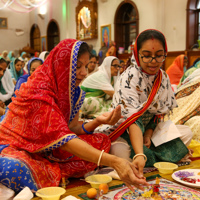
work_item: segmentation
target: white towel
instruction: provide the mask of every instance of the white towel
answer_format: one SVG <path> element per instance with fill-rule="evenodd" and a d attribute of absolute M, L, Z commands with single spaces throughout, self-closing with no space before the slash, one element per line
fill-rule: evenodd
<path fill-rule="evenodd" d="M 17 193 L 19 194 L 15 196 L 13 200 L 29 200 L 33 198 L 33 194 L 30 189 L 29 187 L 25 187 L 20 193 Z"/>

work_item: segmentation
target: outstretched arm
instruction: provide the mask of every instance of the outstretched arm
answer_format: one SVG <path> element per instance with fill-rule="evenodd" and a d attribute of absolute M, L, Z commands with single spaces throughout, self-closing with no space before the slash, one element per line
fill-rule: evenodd
<path fill-rule="evenodd" d="M 84 125 L 84 128 L 89 132 L 95 131 L 94 130 L 95 128 L 102 124 L 107 124 L 112 125 L 116 124 L 121 117 L 121 109 L 120 105 L 118 106 L 110 112 L 107 112 L 99 116 L 92 121 L 89 122 Z M 79 124 L 78 119 L 79 115 L 78 114 L 78 112 L 76 116 L 69 125 L 70 130 L 77 134 L 78 135 L 82 134 L 86 134 L 82 128 L 81 124 Z"/>
<path fill-rule="evenodd" d="M 148 186 L 148 184 L 144 178 L 143 177 L 139 178 L 138 175 L 138 171 L 135 167 L 134 164 L 126 160 L 104 152 L 101 159 L 100 164 L 105 166 L 109 166 L 115 169 L 117 172 L 122 181 L 133 191 L 135 190 L 130 186 L 133 185 L 140 189 L 143 189 L 143 186 Z M 79 157 L 85 160 L 90 162 L 97 163 L 100 155 L 101 151 L 96 149 L 90 145 L 83 141 L 77 138 L 75 138 L 66 143 L 61 147 L 60 146 L 61 149 L 71 153 L 74 155 Z"/>
<path fill-rule="evenodd" d="M 144 156 L 142 156 L 143 152 L 143 137 L 142 132 L 138 125 L 134 123 L 135 124 L 132 124 L 129 128 L 129 135 L 131 143 L 133 147 L 133 149 L 136 155 L 137 154 L 141 154 L 141 155 L 136 157 L 134 161 L 133 159 L 133 163 L 138 170 L 139 171 L 139 175 L 142 176 L 143 176 L 143 169 L 145 165 L 146 160 L 145 162 Z"/>

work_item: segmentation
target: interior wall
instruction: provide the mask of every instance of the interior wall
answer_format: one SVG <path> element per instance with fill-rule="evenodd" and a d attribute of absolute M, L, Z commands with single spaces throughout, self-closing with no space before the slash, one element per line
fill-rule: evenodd
<path fill-rule="evenodd" d="M 165 20 L 164 21 L 164 30 L 168 45 L 169 52 L 170 51 L 178 51 L 185 50 L 186 48 L 186 16 L 187 0 L 165 0 L 164 11 Z"/>
<path fill-rule="evenodd" d="M 0 29 L 0 53 L 5 49 L 9 50 L 22 48 L 30 42 L 29 36 L 32 25 L 36 23 L 40 27 L 41 36 L 46 36 L 47 28 L 49 21 L 52 19 L 56 20 L 59 26 L 60 32 L 60 40 L 67 38 L 76 38 L 76 22 L 75 18 L 76 7 L 79 0 L 50 0 L 46 5 L 47 12 L 42 20 L 38 15 L 39 8 L 28 14 L 21 14 L 9 11 L 10 10 L 1 10 L 1 17 L 8 17 L 8 29 L 6 30 Z M 139 12 L 139 32 L 149 28 L 157 29 L 163 32 L 167 39 L 169 51 L 174 51 L 185 50 L 186 46 L 186 10 L 187 0 L 139 0 L 132 0 L 136 5 Z M 114 18 L 116 10 L 119 5 L 123 0 L 97 0 L 98 4 L 98 39 L 85 40 L 87 43 L 93 45 L 98 54 L 100 47 L 100 28 L 102 25 L 111 24 L 111 40 L 114 40 Z M 24 29 L 24 35 L 20 36 L 16 36 L 14 30 L 16 28 Z"/>
<path fill-rule="evenodd" d="M 0 29 L 0 55 L 4 50 L 11 51 L 15 51 L 16 56 L 18 54 L 18 50 L 21 49 L 29 43 L 29 34 L 30 30 L 29 21 L 29 14 L 27 13 L 18 13 L 14 12 L 7 8 L 6 9 L 0 10 L 0 17 L 7 18 L 8 29 Z M 24 33 L 23 34 L 18 36 L 15 30 L 17 29 L 22 29 Z"/>

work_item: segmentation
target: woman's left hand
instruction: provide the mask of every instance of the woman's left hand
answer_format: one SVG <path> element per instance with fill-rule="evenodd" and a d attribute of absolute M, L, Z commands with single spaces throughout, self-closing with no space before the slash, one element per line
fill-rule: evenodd
<path fill-rule="evenodd" d="M 143 138 L 143 142 L 146 147 L 149 148 L 150 148 L 151 144 L 151 138 L 148 136 L 144 136 Z"/>
<path fill-rule="evenodd" d="M 143 175 L 143 170 L 146 162 L 143 156 L 139 156 L 134 159 L 136 160 L 132 160 L 134 161 L 131 163 L 133 163 L 135 167 L 139 172 L 140 177 L 144 176 Z"/>
<path fill-rule="evenodd" d="M 115 109 L 110 112 L 107 112 L 97 117 L 96 119 L 99 123 L 100 124 L 107 124 L 112 125 L 116 124 L 119 120 L 121 117 L 122 119 L 121 112 L 121 107 L 119 104 Z"/>

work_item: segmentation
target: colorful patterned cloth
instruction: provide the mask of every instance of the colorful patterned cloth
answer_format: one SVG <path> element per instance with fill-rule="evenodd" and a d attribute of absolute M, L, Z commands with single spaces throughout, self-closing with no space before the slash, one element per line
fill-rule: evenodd
<path fill-rule="evenodd" d="M 177 104 L 178 102 L 178 108 L 174 108 L 173 113 L 174 114 L 170 115 L 170 119 L 176 124 L 183 124 L 189 126 L 193 133 L 193 140 L 200 143 L 200 68 L 195 68 L 197 69 L 185 79 L 184 80 L 178 89 L 178 90 L 176 94 Z M 168 117 L 166 115 L 165 119 L 166 121 Z"/>
<path fill-rule="evenodd" d="M 78 51 L 82 42 L 70 39 L 66 39 L 61 42 L 53 49 L 43 65 L 39 66 L 26 83 L 22 85 L 19 91 L 16 91 L 16 95 L 9 107 L 9 109 L 0 125 L 0 148 L 2 147 L 0 155 L 1 160 L 5 162 L 5 165 L 0 165 L 0 182 L 17 191 L 21 190 L 24 186 L 28 186 L 33 190 L 44 187 L 53 186 L 58 186 L 62 177 L 68 178 L 71 177 L 79 177 L 96 168 L 96 164 L 85 161 L 65 151 L 62 151 L 59 147 L 71 140 L 75 138 L 79 138 L 98 149 L 104 149 L 107 153 L 110 148 L 110 141 L 108 137 L 102 134 L 82 135 L 78 136 L 69 129 L 68 125 L 79 111 L 84 99 L 84 92 L 80 88 L 75 86 L 76 82 L 76 71 Z M 25 166 L 30 176 L 24 177 L 20 172 L 26 169 L 17 168 L 15 164 L 11 164 L 10 160 L 14 163 Z M 14 171 L 16 175 L 8 176 L 10 170 Z M 9 166 L 11 168 L 8 172 Z M 24 182 L 25 178 L 27 182 Z"/>
<path fill-rule="evenodd" d="M 196 62 L 194 66 L 190 68 L 185 72 L 180 81 L 178 87 L 181 87 L 179 86 L 184 85 L 184 83 L 183 83 L 186 78 L 192 74 L 195 70 L 200 68 L 200 61 L 199 61 L 197 62 Z"/>

